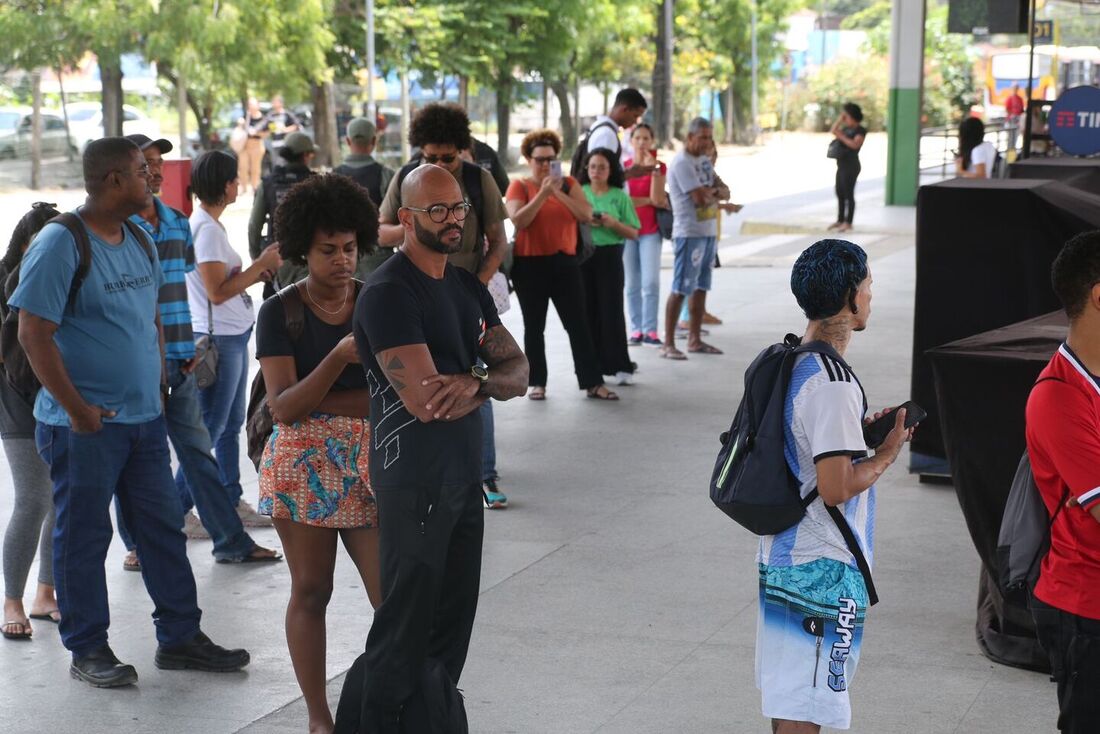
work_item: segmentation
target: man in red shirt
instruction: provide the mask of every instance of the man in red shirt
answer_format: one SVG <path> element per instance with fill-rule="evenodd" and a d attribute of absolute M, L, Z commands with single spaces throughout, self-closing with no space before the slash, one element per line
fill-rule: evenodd
<path fill-rule="evenodd" d="M 1034 590 L 1033 610 L 1039 641 L 1050 658 L 1059 698 L 1059 730 L 1071 734 L 1096 733 L 1100 715 L 1100 608 L 1100 376 L 1100 230 L 1079 235 L 1068 242 L 1052 267 L 1052 284 L 1070 319 L 1069 335 L 1041 375 L 1027 402 L 1027 444 L 1034 477 L 1050 516 L 1055 518 L 1051 528 L 1051 546 L 1041 565 L 1040 578 Z"/>
<path fill-rule="evenodd" d="M 1004 103 L 1006 120 L 1008 124 L 1009 138 L 1008 149 L 1014 149 L 1019 127 L 1019 123 L 1025 106 L 1019 85 L 1013 84 Z"/>

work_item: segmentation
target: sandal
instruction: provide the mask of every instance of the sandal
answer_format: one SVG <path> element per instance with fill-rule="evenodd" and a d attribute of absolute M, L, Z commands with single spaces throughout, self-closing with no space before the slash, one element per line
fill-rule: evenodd
<path fill-rule="evenodd" d="M 697 346 L 688 348 L 688 352 L 692 353 L 712 355 L 721 355 L 725 353 L 717 348 L 704 342 L 700 342 Z"/>
<path fill-rule="evenodd" d="M 593 388 L 589 388 L 587 391 L 587 397 L 591 399 L 610 401 L 619 401 L 619 396 L 604 385 L 600 385 Z"/>
<path fill-rule="evenodd" d="M 50 622 L 54 624 L 59 624 L 61 620 L 61 615 L 59 609 L 54 609 L 46 612 L 36 613 L 32 613 L 28 615 L 30 619 L 41 620 Z"/>
<path fill-rule="evenodd" d="M 282 561 L 282 555 L 276 551 L 271 549 L 267 549 L 257 545 L 251 550 L 249 554 L 238 559 L 227 558 L 223 559 L 217 559 L 216 562 L 220 564 L 238 564 L 261 563 L 270 563 Z"/>
<path fill-rule="evenodd" d="M 22 620 L 24 621 L 14 620 L 5 621 L 2 626 L 2 635 L 5 639 L 16 640 L 26 640 L 32 638 L 32 630 L 28 619 Z M 9 631 L 9 627 L 17 627 L 21 630 L 19 632 Z"/>
<path fill-rule="evenodd" d="M 675 347 L 666 346 L 662 346 L 659 352 L 659 356 L 662 358 L 678 361 L 683 361 L 688 359 L 685 354 Z"/>
<path fill-rule="evenodd" d="M 141 563 L 137 556 L 136 551 L 129 551 L 124 559 L 122 566 L 125 571 L 137 572 L 141 572 Z"/>
<path fill-rule="evenodd" d="M 539 386 L 534 386 L 530 388 L 527 396 L 530 400 L 541 401 L 546 399 L 546 391 L 545 387 Z"/>

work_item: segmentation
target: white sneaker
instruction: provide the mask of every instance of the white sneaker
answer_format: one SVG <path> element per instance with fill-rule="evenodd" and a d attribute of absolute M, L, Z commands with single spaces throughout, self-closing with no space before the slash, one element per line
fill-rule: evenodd
<path fill-rule="evenodd" d="M 633 374 L 629 372 L 622 371 L 617 373 L 615 376 L 618 385 L 623 386 L 634 385 Z"/>
<path fill-rule="evenodd" d="M 211 538 L 192 509 L 185 516 L 182 530 L 186 536 L 191 539 L 207 539 Z"/>
<path fill-rule="evenodd" d="M 262 527 L 272 527 L 273 523 L 271 517 L 259 513 L 246 501 L 241 499 L 236 508 L 238 516 L 245 527 L 251 527 L 255 528 Z"/>

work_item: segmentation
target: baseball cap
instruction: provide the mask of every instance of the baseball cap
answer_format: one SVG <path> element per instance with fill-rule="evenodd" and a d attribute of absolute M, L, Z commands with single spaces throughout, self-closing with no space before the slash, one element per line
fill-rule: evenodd
<path fill-rule="evenodd" d="M 283 141 L 283 150 L 298 155 L 317 151 L 318 149 L 311 138 L 304 133 L 295 131 L 289 134 Z"/>
<path fill-rule="evenodd" d="M 143 151 L 151 147 L 156 146 L 162 155 L 166 154 L 173 150 L 173 146 L 171 142 L 164 138 L 154 140 L 143 134 L 131 134 L 124 137 L 137 145 Z"/>
<path fill-rule="evenodd" d="M 375 139 L 377 130 L 375 124 L 365 117 L 356 117 L 349 122 L 347 126 L 347 138 L 355 140 L 361 140 L 365 143 Z"/>

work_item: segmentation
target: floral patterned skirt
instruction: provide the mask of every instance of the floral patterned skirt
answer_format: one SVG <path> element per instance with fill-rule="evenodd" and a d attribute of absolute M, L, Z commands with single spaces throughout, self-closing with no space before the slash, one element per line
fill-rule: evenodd
<path fill-rule="evenodd" d="M 259 513 L 324 528 L 377 528 L 378 515 L 374 497 L 369 485 L 368 464 L 370 428 L 368 419 L 313 413 L 308 417 L 292 424 L 276 423 L 264 450 L 259 472 Z"/>

